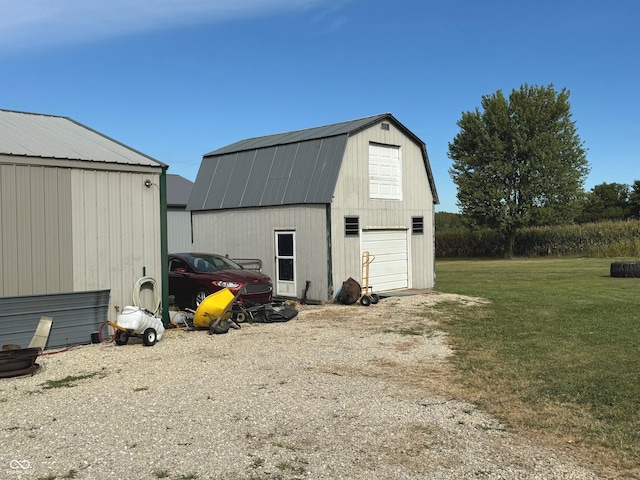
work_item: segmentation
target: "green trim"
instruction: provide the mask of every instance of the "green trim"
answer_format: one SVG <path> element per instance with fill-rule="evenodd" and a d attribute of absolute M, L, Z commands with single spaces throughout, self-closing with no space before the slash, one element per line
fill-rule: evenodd
<path fill-rule="evenodd" d="M 162 320 L 164 325 L 168 326 L 170 322 L 168 310 L 168 284 L 169 280 L 168 275 L 168 239 L 167 216 L 167 195 L 166 168 L 163 168 L 160 178 L 160 224 L 161 248 L 160 252 L 161 256 L 162 298 Z"/>

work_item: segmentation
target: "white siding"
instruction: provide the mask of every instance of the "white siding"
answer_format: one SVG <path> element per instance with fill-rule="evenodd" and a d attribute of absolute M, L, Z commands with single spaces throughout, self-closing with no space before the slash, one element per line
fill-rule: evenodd
<path fill-rule="evenodd" d="M 191 216 L 191 212 L 180 209 L 168 209 L 167 214 L 167 243 L 168 253 L 188 252 L 192 251 L 192 239 Z"/>
<path fill-rule="evenodd" d="M 110 318 L 115 315 L 114 306 L 122 307 L 133 304 L 132 292 L 136 281 L 143 276 L 150 276 L 156 280 L 158 289 L 162 287 L 160 243 L 160 223 L 159 174 L 111 172 L 105 171 L 73 170 L 72 175 L 73 222 L 72 231 L 73 253 L 74 291 L 111 289 Z M 143 184 L 149 178 L 153 184 L 149 189 Z"/>
<path fill-rule="evenodd" d="M 102 171 L 31 165 L 0 164 L 0 296 L 15 296 L 72 292 L 107 289 L 111 290 L 110 320 L 116 317 L 112 306 L 132 304 L 133 285 L 144 274 L 154 277 L 161 289 L 159 174 L 139 173 Z M 144 186 L 145 179 L 151 179 L 154 185 L 150 188 Z"/>
<path fill-rule="evenodd" d="M 298 299 L 302 296 L 307 281 L 311 282 L 308 294 L 308 299 L 325 300 L 328 295 L 328 269 L 326 209 L 325 205 L 304 205 L 215 211 L 193 212 L 193 251 L 225 254 L 232 258 L 259 258 L 263 263 L 262 271 L 273 279 L 275 278 L 275 257 L 274 232 L 288 230 L 296 232 L 296 290 Z"/>
<path fill-rule="evenodd" d="M 409 288 L 433 288 L 435 280 L 434 270 L 433 215 L 433 198 L 422 156 L 421 148 L 391 123 L 389 130 L 382 130 L 379 123 L 349 138 L 335 191 L 331 215 L 331 230 L 333 249 L 333 283 L 337 289 L 348 276 L 362 282 L 360 237 L 344 237 L 344 216 L 358 216 L 360 230 L 392 229 L 408 231 L 408 252 L 410 260 Z M 370 199 L 368 166 L 369 162 L 369 148 L 372 143 L 399 147 L 402 164 L 402 200 Z M 424 235 L 411 235 L 412 216 L 424 217 Z"/>

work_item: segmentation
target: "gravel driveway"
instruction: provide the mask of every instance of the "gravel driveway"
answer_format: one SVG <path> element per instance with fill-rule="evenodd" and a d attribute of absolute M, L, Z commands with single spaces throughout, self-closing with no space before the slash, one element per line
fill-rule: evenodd
<path fill-rule="evenodd" d="M 497 421 L 471 405 L 438 394 L 437 382 L 445 381 L 451 353 L 436 325 L 416 315 L 425 305 L 444 300 L 473 304 L 476 299 L 436 294 L 386 298 L 372 307 L 333 305 L 300 307 L 299 315 L 287 323 L 247 324 L 224 335 L 209 336 L 205 331 L 169 331 L 154 347 L 144 347 L 137 338 L 124 347 L 108 344 L 85 346 L 38 358 L 42 368 L 33 376 L 0 380 L 0 478 L 59 479 L 454 479 L 594 479 L 598 477 L 562 451 L 542 447 L 509 432 Z M 49 388 L 47 382 L 70 377 L 77 377 L 72 386 Z M 406 324 L 422 335 L 403 335 L 397 330 Z"/>

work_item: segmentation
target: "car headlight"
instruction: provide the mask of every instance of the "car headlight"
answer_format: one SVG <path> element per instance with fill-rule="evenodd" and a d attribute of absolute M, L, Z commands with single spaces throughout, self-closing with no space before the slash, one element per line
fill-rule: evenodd
<path fill-rule="evenodd" d="M 236 282 L 220 281 L 212 281 L 213 284 L 223 288 L 227 288 L 234 289 L 240 287 L 241 284 Z"/>

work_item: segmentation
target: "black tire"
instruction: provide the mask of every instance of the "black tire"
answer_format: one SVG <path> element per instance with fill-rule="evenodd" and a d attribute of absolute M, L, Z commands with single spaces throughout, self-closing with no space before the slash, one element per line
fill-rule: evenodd
<path fill-rule="evenodd" d="M 218 323 L 214 324 L 211 325 L 209 332 L 209 334 L 224 334 L 228 332 L 230 327 L 230 324 L 228 320 L 223 320 Z"/>
<path fill-rule="evenodd" d="M 151 328 L 148 328 L 144 331 L 143 336 L 143 344 L 146 346 L 154 346 L 157 340 L 157 333 L 155 329 Z"/>
<path fill-rule="evenodd" d="M 193 298 L 193 305 L 195 309 L 197 309 L 202 301 L 208 296 L 211 294 L 208 290 L 202 288 L 198 290 L 197 290 Z"/>
<path fill-rule="evenodd" d="M 125 345 L 128 343 L 129 339 L 129 334 L 126 332 L 122 330 L 117 330 L 115 334 L 115 343 L 120 346 Z"/>
<path fill-rule="evenodd" d="M 640 278 L 640 262 L 615 262 L 610 264 L 610 277 L 629 278 Z"/>
<path fill-rule="evenodd" d="M 360 299 L 360 304 L 363 306 L 370 306 L 372 302 L 370 297 L 366 295 L 363 295 Z"/>
<path fill-rule="evenodd" d="M 373 293 L 370 295 L 371 303 L 375 305 L 375 304 L 379 303 L 379 299 L 380 300 L 378 295 L 374 293 Z"/>

